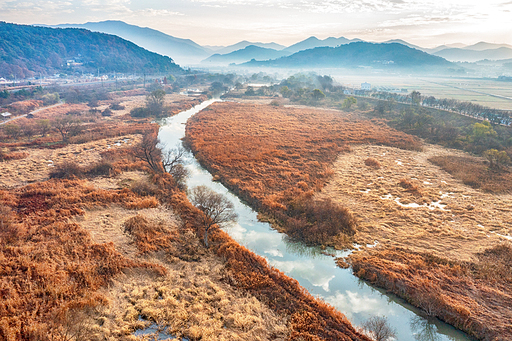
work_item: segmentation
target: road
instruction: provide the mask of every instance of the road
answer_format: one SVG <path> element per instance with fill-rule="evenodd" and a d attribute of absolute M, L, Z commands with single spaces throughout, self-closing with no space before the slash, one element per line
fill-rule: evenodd
<path fill-rule="evenodd" d="M 40 111 L 56 107 L 61 105 L 65 103 L 61 101 L 61 102 L 58 103 L 50 106 L 39 108 L 29 113 L 31 114 L 35 114 Z M 0 121 L 0 125 L 2 125 L 18 119 L 24 117 L 25 117 L 29 114 L 25 114 L 23 115 L 17 116 L 5 121 L 1 122 Z"/>

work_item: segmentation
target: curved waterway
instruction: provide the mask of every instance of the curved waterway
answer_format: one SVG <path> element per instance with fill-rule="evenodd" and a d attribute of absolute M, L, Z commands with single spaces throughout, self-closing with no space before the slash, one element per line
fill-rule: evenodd
<path fill-rule="evenodd" d="M 373 315 L 386 316 L 390 325 L 397 330 L 397 341 L 416 341 L 473 340 L 464 333 L 437 319 L 426 319 L 420 311 L 393 295 L 386 294 L 383 290 L 376 289 L 354 276 L 349 269 L 342 269 L 336 266 L 334 258 L 326 253 L 342 256 L 347 254 L 340 251 L 319 249 L 290 241 L 286 235 L 276 231 L 267 223 L 258 221 L 256 212 L 244 203 L 220 183 L 212 180 L 211 174 L 200 165 L 191 153 L 187 152 L 185 158 L 190 174 L 187 184 L 189 188 L 200 185 L 205 185 L 219 193 L 226 195 L 234 204 L 239 217 L 237 224 L 225 229 L 234 240 L 268 260 L 269 264 L 295 279 L 313 295 L 326 301 L 348 317 L 354 325 L 360 325 Z M 163 148 L 175 148 L 185 135 L 185 125 L 189 118 L 217 100 L 209 100 L 189 110 L 184 111 L 175 116 L 162 120 L 159 135 Z"/>

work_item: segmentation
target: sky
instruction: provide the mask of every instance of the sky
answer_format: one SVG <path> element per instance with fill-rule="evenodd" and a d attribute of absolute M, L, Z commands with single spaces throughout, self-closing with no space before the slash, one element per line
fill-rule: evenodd
<path fill-rule="evenodd" d="M 322 1 L 304 0 L 193 0 L 189 1 L 177 0 L 28 0 L 0 0 L 0 21 L 24 24 L 46 24 L 51 25 L 67 23 L 74 24 L 107 20 L 120 20 L 135 25 L 152 28 L 176 37 L 191 39 L 201 45 L 229 45 L 244 40 L 255 42 L 275 42 L 287 46 L 312 36 L 322 39 L 329 37 L 357 38 L 377 42 L 393 39 L 401 39 L 423 47 L 433 47 L 444 44 L 458 43 L 473 44 L 481 41 L 512 44 L 512 0 L 326 0 Z"/>

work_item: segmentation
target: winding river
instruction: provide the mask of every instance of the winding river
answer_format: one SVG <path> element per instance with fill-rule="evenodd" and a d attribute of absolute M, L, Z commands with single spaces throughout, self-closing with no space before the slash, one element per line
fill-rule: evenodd
<path fill-rule="evenodd" d="M 268 223 L 258 222 L 257 213 L 244 203 L 221 184 L 212 180 L 212 176 L 197 161 L 191 153 L 187 151 L 185 158 L 190 174 L 187 184 L 189 188 L 200 185 L 205 185 L 218 192 L 226 195 L 234 204 L 239 217 L 237 224 L 225 229 L 231 237 L 257 254 L 266 258 L 272 266 L 279 269 L 296 280 L 313 295 L 324 300 L 346 315 L 354 325 L 360 325 L 373 315 L 386 316 L 389 323 L 397 332 L 397 339 L 401 341 L 416 341 L 473 340 L 464 333 L 437 319 L 424 317 L 420 311 L 399 298 L 372 287 L 354 276 L 350 270 L 337 267 L 332 256 L 326 255 L 324 250 L 290 241 L 286 236 L 272 229 Z M 189 110 L 184 111 L 175 116 L 162 120 L 159 137 L 164 149 L 176 147 L 185 135 L 185 126 L 188 119 L 217 100 L 213 99 L 202 103 Z M 347 255 L 341 251 L 326 250 L 337 256 Z"/>

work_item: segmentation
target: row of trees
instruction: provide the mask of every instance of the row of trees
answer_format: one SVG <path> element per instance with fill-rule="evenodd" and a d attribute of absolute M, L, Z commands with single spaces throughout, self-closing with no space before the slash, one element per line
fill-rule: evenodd
<path fill-rule="evenodd" d="M 61 136 L 63 142 L 68 142 L 70 137 L 78 135 L 82 129 L 82 122 L 79 118 L 71 116 L 64 116 L 66 117 L 51 119 L 42 119 L 38 120 L 33 124 L 29 124 L 21 126 L 14 123 L 10 123 L 0 126 L 3 134 L 7 137 L 16 140 L 23 136 L 32 137 L 38 135 L 44 137 L 53 131 L 58 132 Z"/>
<path fill-rule="evenodd" d="M 464 101 L 460 101 L 453 99 L 438 99 L 433 96 L 423 96 L 419 91 L 414 91 L 408 94 L 394 93 L 378 91 L 371 93 L 371 97 L 384 100 L 415 105 L 420 105 L 437 109 L 451 111 L 478 119 L 483 120 L 487 120 L 494 124 L 509 125 L 512 123 L 512 111 L 502 110 L 486 107 L 472 102 Z"/>

